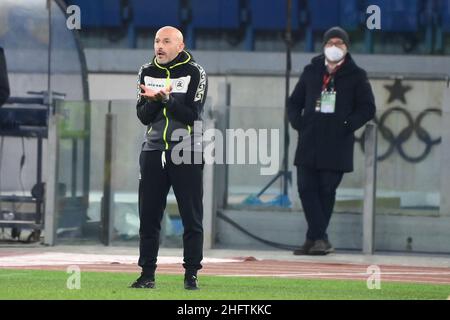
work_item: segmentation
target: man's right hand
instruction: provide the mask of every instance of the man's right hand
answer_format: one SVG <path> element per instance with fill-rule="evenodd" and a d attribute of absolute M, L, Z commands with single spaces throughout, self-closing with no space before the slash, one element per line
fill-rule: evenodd
<path fill-rule="evenodd" d="M 145 92 L 140 93 L 141 96 L 150 101 L 160 101 L 161 99 L 160 95 L 158 93 L 160 92 L 151 89 L 142 84 L 141 83 L 140 88 Z"/>
<path fill-rule="evenodd" d="M 144 85 L 141 84 L 140 87 L 145 92 L 140 94 L 145 98 L 150 101 L 162 101 L 167 99 L 169 95 L 172 90 L 172 87 L 170 86 L 159 91 L 156 91 L 149 88 Z"/>

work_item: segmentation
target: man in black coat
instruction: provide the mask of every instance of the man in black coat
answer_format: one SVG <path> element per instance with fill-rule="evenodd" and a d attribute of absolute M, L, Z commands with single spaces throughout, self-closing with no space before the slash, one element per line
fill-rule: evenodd
<path fill-rule="evenodd" d="M 4 54 L 3 48 L 0 47 L 0 107 L 4 104 L 9 97 L 10 92 L 9 87 L 8 77 L 7 73 L 6 62 Z"/>
<path fill-rule="evenodd" d="M 294 163 L 297 167 L 298 189 L 308 226 L 305 243 L 293 253 L 297 255 L 309 254 L 314 255 L 326 255 L 334 250 L 326 233 L 335 203 L 336 190 L 340 183 L 344 173 L 353 171 L 354 132 L 373 118 L 375 114 L 375 99 L 365 71 L 356 65 L 349 52 L 349 36 L 344 30 L 338 27 L 333 27 L 324 34 L 324 53 L 312 59 L 311 63 L 305 67 L 288 103 L 288 116 L 291 124 L 299 133 L 298 143 Z"/>

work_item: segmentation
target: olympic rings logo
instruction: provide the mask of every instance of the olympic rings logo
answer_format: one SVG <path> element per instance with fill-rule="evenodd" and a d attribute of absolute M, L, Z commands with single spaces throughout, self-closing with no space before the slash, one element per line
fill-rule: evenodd
<path fill-rule="evenodd" d="M 433 113 L 442 116 L 442 111 L 437 108 L 430 108 L 423 111 L 414 120 L 412 115 L 406 110 L 400 107 L 394 107 L 383 113 L 379 119 L 375 117 L 374 121 L 377 125 L 382 138 L 389 142 L 389 146 L 385 152 L 377 157 L 378 161 L 386 160 L 389 157 L 397 150 L 401 157 L 408 162 L 413 163 L 418 163 L 426 159 L 434 146 L 440 144 L 442 140 L 442 137 L 435 138 L 431 137 L 430 133 L 421 125 L 426 115 Z M 397 113 L 401 114 L 406 118 L 407 126 L 396 135 L 394 133 L 385 123 L 392 113 Z M 407 154 L 404 148 L 404 144 L 414 135 L 423 143 L 425 147 L 421 154 L 416 156 Z M 360 137 L 354 138 L 360 145 L 362 151 L 364 152 L 364 132 Z"/>

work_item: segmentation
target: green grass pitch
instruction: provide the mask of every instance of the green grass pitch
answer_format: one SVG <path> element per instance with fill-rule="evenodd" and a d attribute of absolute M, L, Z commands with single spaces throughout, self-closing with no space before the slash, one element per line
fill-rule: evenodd
<path fill-rule="evenodd" d="M 127 287 L 136 279 L 137 274 L 127 273 L 117 273 L 81 272 L 80 289 L 67 289 L 68 278 L 72 275 L 62 271 L 22 270 L 0 269 L 0 300 L 13 299 L 40 300 L 52 299 L 101 300 L 118 299 L 183 300 L 306 300 L 335 299 L 344 300 L 359 299 L 365 300 L 394 299 L 406 300 L 413 299 L 423 300 L 430 299 L 445 300 L 450 294 L 450 285 L 414 284 L 386 282 L 381 282 L 381 289 L 369 290 L 365 281 L 347 280 L 321 280 L 263 277 L 232 277 L 199 275 L 199 284 L 202 290 L 194 291 L 183 290 L 183 275 L 157 275 L 155 289 L 132 289 Z"/>

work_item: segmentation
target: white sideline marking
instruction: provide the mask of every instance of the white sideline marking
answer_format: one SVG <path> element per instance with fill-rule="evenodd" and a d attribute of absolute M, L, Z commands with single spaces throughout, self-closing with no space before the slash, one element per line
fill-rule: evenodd
<path fill-rule="evenodd" d="M 35 254 L 12 256 L 0 257 L 0 267 L 11 267 L 34 266 L 47 266 L 70 265 L 97 264 L 129 264 L 127 265 L 137 264 L 138 256 L 130 255 L 79 254 L 65 253 L 42 253 L 40 254 Z M 158 258 L 157 265 L 168 264 L 178 264 L 183 263 L 183 257 L 170 257 L 162 256 Z M 241 262 L 241 260 L 231 259 L 208 258 L 204 258 L 201 263 L 216 263 Z"/>
<path fill-rule="evenodd" d="M 247 277 L 258 277 L 262 276 L 279 277 L 288 277 L 311 276 L 366 276 L 369 274 L 365 272 L 341 273 L 338 272 L 334 273 L 330 273 L 318 272 L 316 273 L 292 273 L 270 274 L 261 275 L 249 274 L 244 274 L 234 275 L 232 276 Z M 436 276 L 443 275 L 450 275 L 450 272 L 380 272 L 380 276 L 386 275 L 394 275 L 413 276 L 420 275 L 431 276 L 438 275 Z"/>

